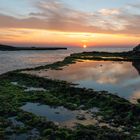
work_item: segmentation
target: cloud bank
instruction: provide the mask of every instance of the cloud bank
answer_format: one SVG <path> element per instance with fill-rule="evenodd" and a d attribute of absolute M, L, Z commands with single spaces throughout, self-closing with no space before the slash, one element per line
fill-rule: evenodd
<path fill-rule="evenodd" d="M 38 12 L 34 13 L 36 12 L 29 13 L 28 17 L 24 18 L 20 18 L 2 14 L 0 14 L 0 28 L 23 28 L 38 29 L 51 30 L 67 32 L 81 32 L 102 33 L 106 33 L 115 34 L 113 33 L 140 36 L 140 16 L 139 12 L 135 13 L 129 12 L 128 5 L 126 7 L 122 7 L 117 9 L 101 9 L 92 13 L 88 12 L 81 11 L 70 8 L 70 6 L 59 0 L 41 0 L 36 3 L 33 3 L 36 8 L 38 8 Z M 140 9 L 140 4 L 136 5 L 132 4 L 129 4 L 129 8 L 134 9 L 132 10 L 138 9 L 136 10 Z"/>

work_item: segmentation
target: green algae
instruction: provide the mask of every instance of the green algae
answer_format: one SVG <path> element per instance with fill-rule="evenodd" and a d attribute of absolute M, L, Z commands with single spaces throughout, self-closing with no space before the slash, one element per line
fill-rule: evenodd
<path fill-rule="evenodd" d="M 24 130 L 25 133 L 28 129 L 37 128 L 40 132 L 41 137 L 49 138 L 50 134 L 49 133 L 51 128 L 51 133 L 55 133 L 55 137 L 61 139 L 63 134 L 65 138 L 70 139 L 74 139 L 75 135 L 79 140 L 81 133 L 84 138 L 88 133 L 91 137 L 95 134 L 101 139 L 104 137 L 114 137 L 110 135 L 115 133 L 116 137 L 127 138 L 125 139 L 129 139 L 132 137 L 127 137 L 123 132 L 118 132 L 114 130 L 107 128 L 98 127 L 91 132 L 91 128 L 87 126 L 86 128 L 82 126 L 73 130 L 66 129 L 64 133 L 59 127 L 43 118 L 34 115 L 30 113 L 25 112 L 20 109 L 21 106 L 27 102 L 39 102 L 45 104 L 56 106 L 65 106 L 66 108 L 74 110 L 79 108 L 82 104 L 84 107 L 84 109 L 88 109 L 92 107 L 99 107 L 101 110 L 99 114 L 103 116 L 103 121 L 108 121 L 113 119 L 115 124 L 118 124 L 118 126 L 124 125 L 126 128 L 131 126 L 130 132 L 134 138 L 134 136 L 139 133 L 139 127 L 140 117 L 139 119 L 140 111 L 140 106 L 131 104 L 130 102 L 115 95 L 111 95 L 110 93 L 99 93 L 93 90 L 83 89 L 85 88 L 79 88 L 75 87 L 69 83 L 62 81 L 41 78 L 25 74 L 17 73 L 10 73 L 1 77 L 0 90 L 1 104 L 0 109 L 0 113 L 2 114 L 1 118 L 7 118 L 11 116 L 17 116 L 17 119 L 25 123 L 26 128 L 22 128 L 19 130 Z M 21 85 L 37 87 L 41 87 L 48 90 L 46 91 L 33 91 L 25 92 L 23 87 Z M 3 135 L 6 133 L 5 126 L 1 127 Z M 12 81 L 19 83 L 19 85 L 12 85 Z M 136 126 L 136 131 L 131 127 Z M 109 136 L 104 135 L 108 133 Z M 48 130 L 45 129 L 50 129 Z"/>
<path fill-rule="evenodd" d="M 5 139 L 11 134 L 16 133 L 26 133 L 34 128 L 36 128 L 40 133 L 41 139 L 79 140 L 83 139 L 86 140 L 93 139 L 98 140 L 124 139 L 129 140 L 137 138 L 140 133 L 140 104 L 133 104 L 126 100 L 115 95 L 113 95 L 107 92 L 99 92 L 89 89 L 75 87 L 72 83 L 70 83 L 63 81 L 47 79 L 21 73 L 20 74 L 20 70 L 4 74 L 0 76 L 0 115 L 0 138 Z M 63 106 L 69 109 L 74 110 L 79 109 L 81 105 L 83 109 L 87 110 L 93 107 L 99 107 L 101 111 L 97 113 L 97 116 L 103 116 L 101 121 L 109 123 L 111 125 L 124 126 L 124 130 L 120 132 L 111 128 L 92 125 L 88 126 L 78 125 L 75 129 L 61 128 L 53 123 L 44 118 L 35 115 L 21 110 L 21 106 L 28 102 L 37 102 L 42 104 L 46 104 L 52 106 Z M 132 53 L 110 53 L 100 52 L 102 53 L 94 52 L 89 53 L 87 52 L 77 54 L 73 54 L 70 56 L 65 58 L 63 61 L 35 68 L 33 70 L 43 69 L 60 69 L 64 66 L 71 64 L 83 59 L 94 60 L 98 60 L 129 61 L 136 60 L 140 59 L 139 56 L 135 55 Z M 15 116 L 17 120 L 23 122 L 25 126 L 21 126 L 15 129 L 7 118 Z M 26 87 L 31 87 L 42 88 L 47 91 L 25 91 Z M 8 126 L 13 130 L 9 133 L 7 130 Z M 17 85 L 12 84 L 12 82 L 17 82 Z M 25 69 L 27 70 L 31 70 L 33 69 Z M 128 132 L 128 134 L 125 133 Z"/>

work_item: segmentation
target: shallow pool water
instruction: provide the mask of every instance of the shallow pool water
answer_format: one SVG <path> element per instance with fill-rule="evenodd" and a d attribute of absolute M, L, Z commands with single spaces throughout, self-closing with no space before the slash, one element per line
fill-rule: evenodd
<path fill-rule="evenodd" d="M 130 100 L 133 102 L 135 102 L 137 98 L 140 98 L 140 74 L 139 76 L 140 70 L 140 66 L 139 62 L 122 62 L 102 61 L 93 61 L 85 60 L 87 61 L 79 62 L 63 67 L 63 70 L 47 70 L 49 71 L 44 70 L 34 71 L 30 71 L 29 73 L 39 76 L 44 77 L 48 77 L 54 79 L 64 80 L 78 84 L 80 84 L 77 86 L 83 87 L 90 88 L 94 89 L 98 91 L 105 90 L 118 95 L 122 97 Z"/>
<path fill-rule="evenodd" d="M 35 113 L 33 114 L 38 115 L 44 117 L 48 117 L 46 118 L 50 121 L 59 122 L 57 123 L 68 121 L 76 118 L 77 113 L 76 111 L 72 111 L 67 109 L 62 106 L 57 107 L 53 107 L 46 105 L 42 105 L 38 103 L 28 103 L 23 106 L 22 107 L 23 110 L 28 112 Z"/>
<path fill-rule="evenodd" d="M 61 126 L 62 127 L 73 128 L 78 124 L 89 125 L 98 123 L 98 121 L 96 117 L 95 118 L 96 114 L 101 110 L 99 108 L 95 107 L 92 108 L 88 110 L 81 110 L 83 109 L 75 110 L 70 110 L 62 106 L 53 107 L 48 105 L 38 104 L 40 103 L 33 103 L 29 102 L 27 103 L 21 107 L 22 110 L 35 114 L 35 115 L 47 118 L 48 121 L 52 121 L 53 122 L 57 125 Z"/>

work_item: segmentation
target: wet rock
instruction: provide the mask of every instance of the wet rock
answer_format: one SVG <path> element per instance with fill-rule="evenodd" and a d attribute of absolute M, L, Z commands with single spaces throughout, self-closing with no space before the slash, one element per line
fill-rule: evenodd
<path fill-rule="evenodd" d="M 94 107 L 90 109 L 89 108 L 89 112 L 94 113 L 98 113 L 99 112 L 99 108 L 95 107 Z"/>
<path fill-rule="evenodd" d="M 55 114 L 60 114 L 60 112 L 55 112 Z"/>
<path fill-rule="evenodd" d="M 139 52 L 140 54 L 140 44 L 136 46 L 133 50 L 133 52 Z"/>
<path fill-rule="evenodd" d="M 61 123 L 55 122 L 53 123 L 57 126 L 61 125 L 59 124 Z"/>
<path fill-rule="evenodd" d="M 18 86 L 19 85 L 18 82 L 11 82 L 12 85 Z"/>
<path fill-rule="evenodd" d="M 25 92 L 34 91 L 46 91 L 46 89 L 42 88 L 38 88 L 30 87 L 26 87 L 28 88 L 24 90 Z"/>
<path fill-rule="evenodd" d="M 84 114 L 79 114 L 75 117 L 79 120 L 85 120 L 86 119 Z"/>
<path fill-rule="evenodd" d="M 103 119 L 103 116 L 97 116 L 97 120 L 100 121 L 104 120 Z"/>
<path fill-rule="evenodd" d="M 130 132 L 124 132 L 124 134 L 129 135 L 130 135 Z"/>
<path fill-rule="evenodd" d="M 13 131 L 11 127 L 7 127 L 5 130 L 5 134 L 8 135 L 14 134 L 13 133 Z"/>
<path fill-rule="evenodd" d="M 84 109 L 86 107 L 84 105 L 80 105 L 78 109 Z"/>
<path fill-rule="evenodd" d="M 135 140 L 140 140 L 140 135 L 138 135 Z"/>

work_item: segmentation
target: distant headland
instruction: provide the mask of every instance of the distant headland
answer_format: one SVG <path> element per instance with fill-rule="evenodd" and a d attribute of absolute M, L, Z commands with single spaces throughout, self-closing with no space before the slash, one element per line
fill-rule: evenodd
<path fill-rule="evenodd" d="M 0 44 L 0 51 L 16 51 L 29 50 L 67 50 L 67 48 L 65 47 L 18 47 L 7 45 Z"/>

